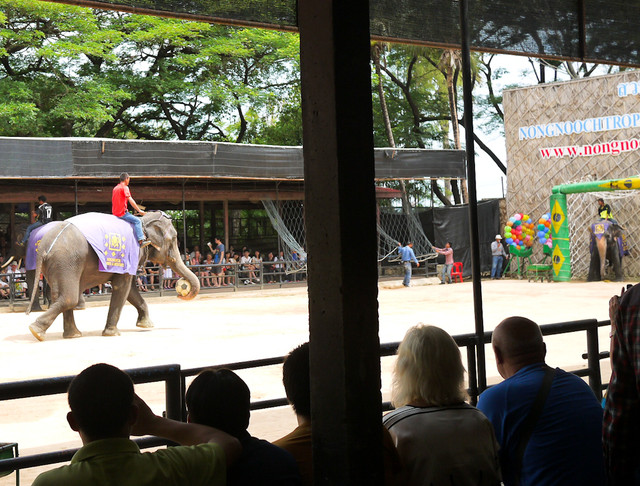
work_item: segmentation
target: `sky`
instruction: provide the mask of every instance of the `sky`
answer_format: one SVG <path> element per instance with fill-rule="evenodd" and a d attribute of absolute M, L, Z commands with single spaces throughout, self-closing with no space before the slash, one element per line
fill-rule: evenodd
<path fill-rule="evenodd" d="M 501 55 L 496 55 L 491 65 L 494 72 L 501 67 L 507 71 L 500 79 L 494 82 L 494 93 L 500 96 L 504 87 L 523 87 L 536 85 L 538 81 L 528 58 L 523 56 Z M 478 200 L 493 198 L 500 198 L 506 196 L 507 186 L 506 177 L 491 158 L 476 146 L 476 166 L 477 194 Z M 478 128 L 479 123 L 475 122 L 476 133 L 493 151 L 508 168 L 504 131 L 487 133 Z M 606 74 L 609 66 L 599 65 L 592 75 L 594 76 Z M 569 74 L 559 70 L 558 81 L 570 80 Z M 547 82 L 553 80 L 554 74 L 552 70 L 547 69 Z M 474 95 L 481 94 L 483 90 L 488 91 L 485 85 L 474 91 Z"/>
<path fill-rule="evenodd" d="M 476 168 L 477 194 L 478 200 L 493 198 L 501 198 L 506 196 L 507 186 L 506 177 L 491 158 L 483 151 L 476 146 Z M 507 69 L 507 73 L 494 83 L 494 93 L 500 96 L 504 87 L 516 85 L 520 87 L 529 86 L 537 84 L 537 80 L 527 57 L 519 56 L 497 55 L 491 64 L 494 72 L 499 68 Z M 480 130 L 476 121 L 474 127 L 476 133 L 480 138 L 498 157 L 507 167 L 506 147 L 504 136 L 504 131 L 487 133 Z M 482 87 L 486 92 L 486 85 Z"/>

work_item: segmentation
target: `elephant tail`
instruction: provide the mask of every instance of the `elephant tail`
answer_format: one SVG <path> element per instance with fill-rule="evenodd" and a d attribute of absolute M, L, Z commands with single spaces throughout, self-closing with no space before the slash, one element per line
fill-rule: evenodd
<path fill-rule="evenodd" d="M 36 265 L 33 282 L 34 287 L 31 291 L 31 296 L 29 304 L 25 314 L 29 315 L 30 313 L 36 297 L 39 295 L 38 287 L 42 270 L 44 254 L 43 256 L 42 253 L 38 253 L 36 261 Z"/>

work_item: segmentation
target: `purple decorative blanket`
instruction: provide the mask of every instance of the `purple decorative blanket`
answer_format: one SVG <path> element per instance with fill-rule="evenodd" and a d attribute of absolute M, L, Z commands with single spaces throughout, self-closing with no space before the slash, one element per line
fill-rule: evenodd
<path fill-rule="evenodd" d="M 99 259 L 99 270 L 103 272 L 136 275 L 138 264 L 140 248 L 135 238 L 132 225 L 112 215 L 101 213 L 88 213 L 80 215 L 65 220 L 71 223 L 81 231 L 96 253 Z"/>
<path fill-rule="evenodd" d="M 44 235 L 58 225 L 49 223 L 39 227 L 32 231 L 29 238 L 26 249 L 26 255 L 25 266 L 26 270 L 35 270 L 37 254 L 39 248 L 40 242 Z"/>

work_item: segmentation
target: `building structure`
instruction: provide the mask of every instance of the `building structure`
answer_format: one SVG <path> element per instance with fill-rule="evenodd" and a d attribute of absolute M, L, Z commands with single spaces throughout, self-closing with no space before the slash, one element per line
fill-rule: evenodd
<path fill-rule="evenodd" d="M 176 142 L 98 139 L 20 138 L 0 137 L 0 234 L 5 234 L 9 242 L 13 242 L 28 220 L 38 195 L 45 194 L 54 208 L 54 218 L 59 220 L 89 211 L 110 212 L 111 192 L 121 172 L 128 172 L 132 179 L 132 189 L 135 199 L 149 210 L 173 211 L 181 244 L 189 249 L 198 244 L 202 250 L 216 235 L 222 239 L 226 248 L 247 246 L 264 250 L 277 250 L 278 235 L 264 211 L 262 201 L 268 199 L 284 204 L 296 205 L 301 215 L 304 204 L 304 182 L 302 148 L 207 142 Z M 465 172 L 463 151 L 436 151 L 417 149 L 376 149 L 376 180 L 457 177 L 463 177 Z M 400 191 L 378 186 L 375 193 L 378 199 L 400 198 Z"/>

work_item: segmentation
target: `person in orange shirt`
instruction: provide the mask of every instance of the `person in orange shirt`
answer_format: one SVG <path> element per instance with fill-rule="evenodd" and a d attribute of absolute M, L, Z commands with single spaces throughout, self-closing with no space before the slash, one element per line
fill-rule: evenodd
<path fill-rule="evenodd" d="M 129 174 L 125 172 L 120 175 L 120 183 L 113 188 L 112 195 L 112 214 L 124 220 L 133 225 L 136 236 L 141 248 L 150 244 L 150 240 L 146 239 L 143 232 L 141 220 L 128 211 L 128 203 L 142 216 L 146 214 L 137 204 L 131 195 L 129 187 L 130 178 Z"/>

